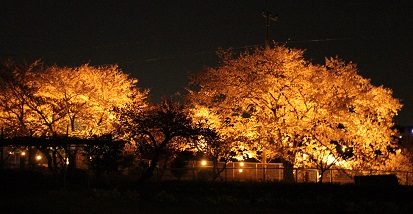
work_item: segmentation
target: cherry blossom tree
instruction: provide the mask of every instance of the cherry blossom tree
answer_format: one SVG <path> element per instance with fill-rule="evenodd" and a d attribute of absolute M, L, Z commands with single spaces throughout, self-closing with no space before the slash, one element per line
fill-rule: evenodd
<path fill-rule="evenodd" d="M 193 120 L 203 124 L 209 129 L 202 135 L 198 136 L 194 140 L 195 151 L 203 154 L 204 158 L 211 158 L 213 163 L 212 180 L 216 180 L 217 178 L 221 178 L 221 174 L 226 168 L 228 163 L 238 158 L 244 159 L 256 156 L 254 155 L 248 154 L 254 151 L 247 146 L 252 144 L 248 141 L 254 140 L 253 136 L 245 137 L 243 134 L 250 134 L 254 132 L 245 132 L 246 128 L 241 130 L 234 127 L 234 122 L 227 118 L 221 121 L 219 113 L 212 108 L 203 107 L 195 104 L 196 95 L 192 94 L 191 97 L 194 105 L 190 110 Z"/>
<path fill-rule="evenodd" d="M 248 148 L 259 148 L 271 158 L 276 158 L 282 161 L 284 165 L 284 180 L 293 181 L 292 166 L 306 165 L 319 168 L 322 172 L 345 161 L 351 168 L 366 167 L 375 161 L 381 163 L 386 158 L 387 148 L 392 146 L 393 124 L 392 120 L 401 106 L 398 100 L 392 97 L 391 89 L 373 86 L 368 79 L 361 77 L 358 73 L 356 65 L 344 62 L 335 58 L 326 60 L 326 65 L 314 65 L 303 58 L 303 51 L 282 46 L 276 46 L 273 48 L 257 49 L 251 52 L 247 51 L 234 58 L 231 52 L 221 52 L 222 64 L 215 68 L 209 68 L 203 73 L 197 75 L 192 78 L 192 83 L 197 86 L 199 90 L 190 90 L 190 99 L 198 105 L 211 109 L 215 112 L 221 122 L 231 121 L 239 136 L 247 137 L 260 140 L 248 140 L 255 143 Z"/>
<path fill-rule="evenodd" d="M 2 63 L 1 87 L 0 98 L 4 101 L 0 107 L 1 124 L 5 131 L 4 136 L 8 138 L 25 136 L 36 137 L 58 137 L 93 138 L 112 133 L 114 129 L 113 124 L 115 120 L 113 109 L 127 104 L 133 100 L 139 100 L 143 103 L 147 96 L 148 91 L 139 90 L 136 86 L 137 80 L 122 72 L 117 65 L 105 66 L 91 66 L 87 64 L 74 68 L 54 66 L 49 67 L 43 66 L 38 61 L 30 65 L 21 66 L 11 62 Z M 59 164 L 65 165 L 69 157 L 71 166 L 75 166 L 74 158 L 79 149 L 68 144 L 58 147 L 38 146 L 38 148 L 48 159 L 50 169 L 55 170 Z"/>
<path fill-rule="evenodd" d="M 0 80 L 0 123 L 3 133 L 2 133 L 5 137 L 26 136 L 32 136 L 36 130 L 36 126 L 32 118 L 32 113 L 28 105 L 28 101 L 27 97 L 37 92 L 37 89 L 32 82 L 35 73 L 44 68 L 38 60 L 30 64 L 26 63 L 18 64 L 15 62 L 9 60 L 1 63 Z"/>

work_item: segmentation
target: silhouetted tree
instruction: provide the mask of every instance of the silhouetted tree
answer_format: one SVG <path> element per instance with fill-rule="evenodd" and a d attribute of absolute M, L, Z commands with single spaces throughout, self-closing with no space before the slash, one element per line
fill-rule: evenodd
<path fill-rule="evenodd" d="M 190 160 L 194 158 L 194 156 L 192 152 L 190 151 L 183 151 L 179 153 L 178 153 L 176 157 L 172 161 L 170 165 L 171 169 L 171 174 L 177 178 L 179 180 L 185 175 L 188 173 L 188 164 Z"/>
<path fill-rule="evenodd" d="M 99 137 L 95 140 L 101 143 L 96 143 L 92 145 L 86 145 L 84 149 L 86 159 L 89 164 L 90 168 L 94 171 L 98 179 L 99 179 L 102 174 L 105 173 L 111 174 L 120 172 L 118 170 L 121 163 L 122 163 L 123 149 L 126 142 L 120 141 L 114 141 L 111 135 L 107 135 Z"/>
<path fill-rule="evenodd" d="M 130 105 L 124 108 L 117 109 L 119 122 L 119 135 L 123 135 L 127 139 L 134 143 L 141 157 L 150 159 L 150 165 L 142 174 L 140 180 L 145 181 L 151 178 L 161 159 L 170 158 L 170 149 L 177 151 L 184 150 L 189 144 L 189 138 L 195 135 L 200 135 L 203 129 L 200 125 L 194 124 L 191 118 L 187 113 L 184 105 L 168 100 L 164 99 L 161 103 L 153 106 L 145 107 L 135 105 Z"/>

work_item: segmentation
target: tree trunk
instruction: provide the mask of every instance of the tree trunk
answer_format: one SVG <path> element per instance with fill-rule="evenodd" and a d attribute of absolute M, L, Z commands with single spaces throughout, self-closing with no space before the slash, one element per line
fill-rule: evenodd
<path fill-rule="evenodd" d="M 3 151 L 4 153 L 4 148 L 2 145 L 1 148 L 0 153 L 1 151 L 0 158 L 0 168 L 2 169 L 4 166 L 4 161 L 3 163 L 4 157 Z"/>
<path fill-rule="evenodd" d="M 29 169 L 34 169 L 35 167 L 35 152 L 36 152 L 34 148 L 32 147 L 34 146 L 28 146 L 28 165 Z"/>
<path fill-rule="evenodd" d="M 158 164 L 159 160 L 159 155 L 157 152 L 152 159 L 149 167 L 146 171 L 142 173 L 141 177 L 139 179 L 140 182 L 144 182 L 148 180 L 152 177 L 154 173 L 153 173 L 155 169 Z"/>
<path fill-rule="evenodd" d="M 219 172 L 220 174 L 218 167 L 218 161 L 217 159 L 219 158 L 215 157 L 213 159 L 213 176 L 212 181 L 215 181 L 219 176 L 220 178 Z"/>
<path fill-rule="evenodd" d="M 78 152 L 78 148 L 77 147 L 72 151 L 69 150 L 71 149 L 67 149 L 67 155 L 69 165 L 68 163 L 67 167 L 67 171 L 68 175 L 71 175 L 76 168 L 76 157 Z"/>
<path fill-rule="evenodd" d="M 286 160 L 283 160 L 283 181 L 286 182 L 291 183 L 295 182 L 294 173 L 294 167 L 293 169 L 294 164 Z"/>
<path fill-rule="evenodd" d="M 323 183 L 323 176 L 324 172 L 322 171 L 319 178 L 318 179 L 317 183 Z"/>
<path fill-rule="evenodd" d="M 168 158 L 165 158 L 162 164 L 162 166 L 159 166 L 158 170 L 158 174 L 157 179 L 159 181 L 161 181 L 165 171 L 167 167 Z"/>
<path fill-rule="evenodd" d="M 320 171 L 320 175 L 319 175 L 317 183 L 323 183 L 323 181 L 324 173 L 328 170 L 326 169 L 321 169 Z"/>

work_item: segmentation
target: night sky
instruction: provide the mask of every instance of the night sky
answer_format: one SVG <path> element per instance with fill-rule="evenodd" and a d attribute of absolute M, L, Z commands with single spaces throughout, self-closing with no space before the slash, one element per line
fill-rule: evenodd
<path fill-rule="evenodd" d="M 234 1 L 214 0 L 126 1 L 28 1 L 0 0 L 0 61 L 8 59 L 32 61 L 38 59 L 49 65 L 76 66 L 86 63 L 93 65 L 118 64 L 122 70 L 139 80 L 138 86 L 142 88 L 150 88 L 152 98 L 155 102 L 163 95 L 169 96 L 179 92 L 184 92 L 188 74 L 202 71 L 206 67 L 215 67 L 218 61 L 215 52 L 218 48 L 226 49 L 231 47 L 239 51 L 264 45 L 265 35 L 265 18 L 261 15 L 264 9 L 279 17 L 279 21 L 271 23 L 269 39 L 291 47 L 306 49 L 305 58 L 315 63 L 324 63 L 324 57 L 338 56 L 346 61 L 351 61 L 357 64 L 361 75 L 370 79 L 375 86 L 381 85 L 393 89 L 395 97 L 401 99 L 404 106 L 396 120 L 399 125 L 413 125 L 413 4 L 411 0 L 388 1 L 374 0 L 324 0 Z"/>

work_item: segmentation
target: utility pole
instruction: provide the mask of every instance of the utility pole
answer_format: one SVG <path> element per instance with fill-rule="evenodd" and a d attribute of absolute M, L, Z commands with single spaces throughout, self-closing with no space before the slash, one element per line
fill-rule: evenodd
<path fill-rule="evenodd" d="M 278 21 L 278 17 L 277 15 L 273 16 L 272 17 L 272 13 L 267 10 L 263 10 L 262 14 L 266 19 L 266 32 L 265 43 L 265 47 L 268 48 L 269 46 L 269 32 L 270 22 L 273 21 L 275 22 Z"/>

